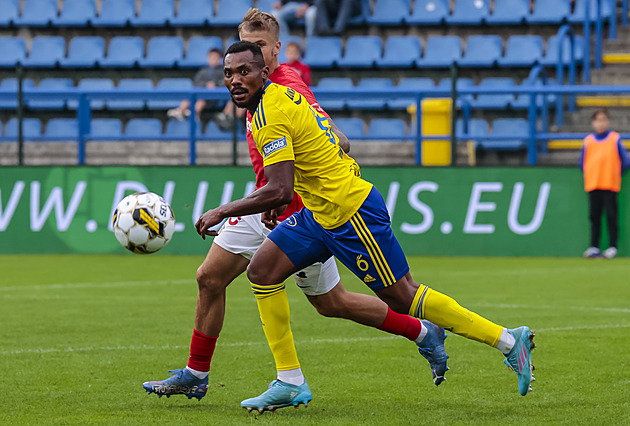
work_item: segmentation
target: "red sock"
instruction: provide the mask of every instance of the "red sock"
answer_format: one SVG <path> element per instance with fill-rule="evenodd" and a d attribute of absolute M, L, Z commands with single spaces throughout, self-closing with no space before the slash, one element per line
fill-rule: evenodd
<path fill-rule="evenodd" d="M 384 322 L 379 329 L 389 333 L 403 336 L 413 341 L 418 338 L 422 329 L 421 323 L 419 319 L 410 316 L 397 313 L 388 308 L 388 312 Z"/>
<path fill-rule="evenodd" d="M 216 344 L 218 336 L 214 337 L 208 336 L 194 329 L 191 341 L 189 360 L 187 366 L 192 369 L 199 371 L 209 371 L 211 360 Z"/>

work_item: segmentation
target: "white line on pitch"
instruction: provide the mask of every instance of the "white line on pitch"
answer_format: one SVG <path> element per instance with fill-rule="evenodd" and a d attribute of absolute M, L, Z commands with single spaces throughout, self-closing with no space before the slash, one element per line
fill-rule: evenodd
<path fill-rule="evenodd" d="M 0 355 L 40 354 L 57 353 L 87 352 L 96 351 L 121 351 L 144 350 L 169 350 L 186 348 L 189 346 L 171 345 L 155 346 L 144 345 L 140 346 L 113 346 L 91 347 L 44 348 L 32 349 L 21 349 L 5 351 L 1 351 Z M 402 339 L 400 336 L 384 336 L 386 337 L 346 338 L 310 339 L 306 340 L 296 341 L 296 344 L 300 345 L 330 343 L 349 343 L 379 341 Z M 571 331 L 577 330 L 598 329 L 630 328 L 630 324 L 612 324 L 608 325 L 595 325 L 545 328 L 535 329 L 536 332 Z M 257 342 L 242 342 L 222 343 L 218 346 L 229 347 L 236 347 L 265 345 L 268 343 L 262 340 Z"/>
<path fill-rule="evenodd" d="M 507 308 L 526 309 L 530 310 L 535 309 L 546 309 L 550 310 L 567 309 L 585 311 L 596 311 L 607 312 L 626 313 L 630 313 L 630 308 L 599 307 L 589 306 L 572 306 L 550 305 L 528 305 L 506 304 L 495 304 L 477 303 L 476 306 L 484 307 L 497 308 Z"/>
<path fill-rule="evenodd" d="M 132 281 L 110 282 L 92 282 L 70 283 L 57 284 L 39 285 L 7 286 L 4 287 L 0 286 L 0 291 L 25 290 L 25 289 L 34 290 L 59 289 L 84 288 L 99 287 L 113 287 L 136 286 L 161 285 L 176 284 L 195 283 L 194 277 L 190 279 L 162 280 L 148 281 Z"/>

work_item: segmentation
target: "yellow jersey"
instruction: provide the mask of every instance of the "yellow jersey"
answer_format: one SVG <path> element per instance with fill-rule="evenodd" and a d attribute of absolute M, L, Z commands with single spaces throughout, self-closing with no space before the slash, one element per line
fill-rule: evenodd
<path fill-rule="evenodd" d="M 295 190 L 302 198 L 304 204 L 313 214 L 316 221 L 325 229 L 333 229 L 347 222 L 359 209 L 374 186 L 360 177 L 359 165 L 339 147 L 337 136 L 330 130 L 327 118 L 314 110 L 302 95 L 290 88 L 268 82 L 264 89 L 261 100 L 252 118 L 252 134 L 258 150 L 263 158 L 264 167 L 284 161 L 294 161 L 295 172 L 294 183 Z"/>

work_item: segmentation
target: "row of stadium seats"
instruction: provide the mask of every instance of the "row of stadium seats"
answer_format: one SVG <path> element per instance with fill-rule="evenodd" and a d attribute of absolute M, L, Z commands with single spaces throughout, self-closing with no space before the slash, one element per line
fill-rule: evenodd
<path fill-rule="evenodd" d="M 506 94 L 481 94 L 476 96 L 466 95 L 462 97 L 475 109 L 527 109 L 529 104 L 529 96 L 509 93 L 510 89 L 517 87 L 515 80 L 508 77 L 489 77 L 481 80 L 476 87 L 483 88 L 506 88 Z M 381 110 L 387 108 L 391 110 L 403 110 L 413 103 L 414 99 L 372 99 L 350 100 L 322 98 L 319 103 L 327 110 L 336 111 L 345 109 L 368 110 Z M 95 110 L 142 110 L 146 108 L 153 110 L 174 108 L 179 104 L 179 100 L 169 100 L 117 99 L 115 100 L 90 100 L 90 107 Z M 390 78 L 362 78 L 355 87 L 351 78 L 327 77 L 320 80 L 315 88 L 331 90 L 351 90 L 358 88 L 386 91 L 395 86 Z M 79 81 L 77 87 L 84 90 L 142 90 L 149 91 L 154 89 L 152 80 L 147 78 L 129 79 L 121 79 L 116 87 L 110 78 L 87 78 Z M 396 87 L 420 91 L 435 88 L 450 90 L 451 86 L 450 78 L 441 79 L 437 86 L 431 78 L 412 78 L 402 78 Z M 62 110 L 66 108 L 73 110 L 77 108 L 77 100 L 51 99 L 53 100 L 29 100 L 27 106 L 34 110 Z M 185 78 L 164 78 L 157 83 L 156 89 L 189 91 L 193 86 L 192 81 Z M 39 83 L 39 88 L 50 90 L 65 90 L 75 86 L 70 78 L 44 78 Z M 13 77 L 0 81 L 0 89 L 17 90 L 17 81 Z M 471 88 L 475 86 L 471 78 L 459 78 L 457 89 Z M 14 98 L 10 100 L 0 100 L 0 109 L 15 109 L 18 103 Z M 33 80 L 25 79 L 23 85 L 28 88 L 35 88 Z M 548 100 L 551 104 L 555 99 L 555 95 L 549 95 Z M 526 80 L 522 85 L 530 85 Z M 542 105 L 541 98 L 537 104 Z"/>
<path fill-rule="evenodd" d="M 93 140 L 183 140 L 188 139 L 190 123 L 172 120 L 167 122 L 163 132 L 161 120 L 136 118 L 128 120 L 123 133 L 123 124 L 118 118 L 92 119 L 88 139 Z M 529 133 L 527 120 L 511 118 L 494 120 L 491 132 L 487 121 L 480 119 L 470 119 L 468 126 L 468 133 L 463 133 L 464 126 L 462 120 L 456 122 L 456 135 L 477 141 L 484 149 L 517 149 L 522 148 Z M 352 140 L 384 139 L 389 140 L 408 140 L 414 137 L 415 129 L 408 131 L 403 120 L 394 118 L 376 118 L 371 120 L 365 132 L 363 119 L 358 118 L 339 118 L 334 121 L 344 133 Z M 76 140 L 78 135 L 78 123 L 76 119 L 56 118 L 48 120 L 44 133 L 40 119 L 28 118 L 23 121 L 24 140 L 33 141 L 69 141 Z M 196 136 L 205 140 L 231 140 L 231 133 L 220 130 L 213 121 L 209 121 L 203 132 L 200 125 Z M 13 118 L 4 125 L 4 131 L 0 140 L 5 141 L 16 141 L 18 120 Z M 507 140 L 495 141 L 484 141 L 483 136 L 505 136 Z M 239 133 L 241 141 L 244 135 Z"/>
<path fill-rule="evenodd" d="M 482 109 L 503 110 L 509 108 L 516 110 L 523 110 L 528 108 L 530 100 L 529 95 L 516 95 L 508 91 L 518 86 L 513 78 L 505 77 L 489 77 L 481 80 L 476 87 L 486 89 L 495 88 L 503 88 L 507 92 L 503 94 L 495 94 L 463 95 L 460 99 L 466 100 L 473 109 Z M 343 110 L 347 108 L 351 110 L 382 110 L 386 108 L 393 110 L 404 110 L 414 101 L 410 99 L 372 99 L 346 100 L 321 98 L 319 103 L 325 109 L 329 111 Z M 394 86 L 391 80 L 387 78 L 364 78 L 355 86 L 350 78 L 327 77 L 320 80 L 315 88 L 324 89 L 346 90 L 350 91 L 354 88 L 372 89 L 386 91 Z M 431 78 L 415 78 L 402 78 L 396 87 L 421 91 L 428 89 L 437 88 L 451 91 L 451 78 L 443 78 L 436 86 Z M 458 78 L 457 83 L 457 90 L 475 87 L 472 78 Z M 556 100 L 556 95 L 548 95 L 547 99 L 550 104 Z M 541 107 L 543 100 L 540 94 L 537 99 L 537 105 Z M 529 81 L 523 81 L 522 86 L 531 85 Z"/>
<path fill-rule="evenodd" d="M 337 37 L 313 37 L 307 40 L 307 47 L 304 62 L 314 68 L 328 68 L 336 66 L 347 68 L 393 67 L 398 68 L 425 67 L 431 68 L 450 67 L 454 62 L 463 67 L 528 67 L 538 63 L 549 66 L 555 65 L 559 56 L 559 41 L 557 36 L 552 36 L 548 39 L 546 52 L 543 51 L 543 38 L 537 35 L 515 35 L 508 38 L 504 51 L 502 39 L 499 35 L 473 35 L 467 39 L 465 53 L 459 36 L 436 36 L 428 38 L 423 57 L 420 38 L 412 36 L 393 36 L 388 38 L 383 49 L 382 40 L 377 36 L 352 36 L 348 38 L 343 56 L 341 39 Z M 190 38 L 186 56 L 184 56 L 184 43 L 180 37 L 164 36 L 153 37 L 148 42 L 145 56 L 143 38 L 133 36 L 114 36 L 109 43 L 108 54 L 105 54 L 105 40 L 98 36 L 82 36 L 71 38 L 66 55 L 65 39 L 59 36 L 38 36 L 33 39 L 31 48 L 27 58 L 25 39 L 18 37 L 0 37 L 0 67 L 13 68 L 19 63 L 27 67 L 38 68 L 91 68 L 98 66 L 105 68 L 130 68 L 138 66 L 145 68 L 201 67 L 206 64 L 207 51 L 214 48 L 222 50 L 223 40 L 215 36 L 195 36 Z M 576 59 L 582 59 L 584 52 L 584 40 L 580 35 L 576 40 Z M 566 38 L 563 48 L 563 61 L 568 62 L 570 58 L 570 43 Z"/>
<path fill-rule="evenodd" d="M 120 27 L 130 25 L 135 27 L 188 26 L 237 26 L 248 9 L 253 6 L 269 12 L 272 8 L 273 0 L 219 0 L 218 7 L 214 11 L 213 0 L 181 0 L 176 14 L 174 0 L 143 0 L 137 15 L 134 0 L 104 0 L 98 17 L 94 0 L 65 0 L 60 11 L 57 7 L 57 0 L 26 0 L 20 15 L 18 0 L 0 0 L 0 26 L 41 26 L 80 27 L 88 26 L 103 27 Z M 576 0 L 573 10 L 571 0 L 536 0 L 533 10 L 530 10 L 530 0 L 496 0 L 491 14 L 490 0 L 456 0 L 451 14 L 448 0 L 415 0 L 412 7 L 410 0 L 376 0 L 371 14 L 368 0 L 363 0 L 363 15 L 351 21 L 356 24 L 391 26 L 410 25 L 475 25 L 488 24 L 492 25 L 537 24 L 559 24 L 565 22 L 583 22 L 586 0 Z M 602 5 L 602 16 L 609 18 L 611 14 L 610 2 L 604 1 Z M 596 0 L 591 0 L 591 12 L 595 16 Z"/>
<path fill-rule="evenodd" d="M 86 138 L 92 140 L 170 140 L 189 139 L 190 122 L 172 120 L 167 122 L 163 132 L 161 120 L 153 118 L 136 118 L 128 120 L 123 133 L 123 126 L 120 119 L 112 118 L 91 119 L 90 135 Z M 26 141 L 70 141 L 77 140 L 79 131 L 77 119 L 55 118 L 49 120 L 43 133 L 41 120 L 34 118 L 26 118 L 23 122 L 23 133 Z M 198 125 L 197 132 L 197 138 L 207 140 L 232 140 L 232 133 L 221 131 L 214 121 L 209 121 L 203 130 Z M 11 142 L 16 141 L 18 122 L 14 117 L 5 124 L 3 134 L 0 141 Z M 244 134 L 239 131 L 239 139 L 244 140 Z"/>
<path fill-rule="evenodd" d="M 427 39 L 423 57 L 421 54 L 421 43 L 419 38 L 412 36 L 392 36 L 386 42 L 383 56 L 381 38 L 377 36 L 352 36 L 348 38 L 343 57 L 341 39 L 334 37 L 314 37 L 307 40 L 307 47 L 304 62 L 314 68 L 329 68 L 335 66 L 346 68 L 360 68 L 385 67 L 408 68 L 416 66 L 422 68 L 436 68 L 449 67 L 455 63 L 463 67 L 530 67 L 537 63 L 552 66 L 556 64 L 559 56 L 559 41 L 557 36 L 550 36 L 545 54 L 543 50 L 543 38 L 537 35 L 513 35 L 508 38 L 504 52 L 502 40 L 499 35 L 473 35 L 467 39 L 465 52 L 463 52 L 462 41 L 459 36 L 434 36 Z M 576 37 L 576 58 L 582 58 L 584 49 L 582 37 Z M 563 47 L 563 61 L 568 62 L 570 58 L 570 44 L 567 38 Z"/>

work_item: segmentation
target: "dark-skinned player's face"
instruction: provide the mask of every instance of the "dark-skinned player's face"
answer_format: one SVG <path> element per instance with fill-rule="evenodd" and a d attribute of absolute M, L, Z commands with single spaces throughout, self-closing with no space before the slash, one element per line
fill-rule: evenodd
<path fill-rule="evenodd" d="M 254 60 L 254 56 L 252 52 L 248 50 L 241 52 L 228 54 L 224 60 L 224 81 L 227 88 L 235 105 L 241 108 L 246 108 L 251 111 L 255 110 L 262 95 L 264 84 L 269 75 L 269 70 L 267 66 L 261 67 L 258 62 Z"/>

